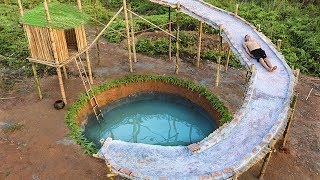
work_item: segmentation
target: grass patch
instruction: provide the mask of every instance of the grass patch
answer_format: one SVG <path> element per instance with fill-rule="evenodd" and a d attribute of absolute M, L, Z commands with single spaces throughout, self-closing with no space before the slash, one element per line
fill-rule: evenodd
<path fill-rule="evenodd" d="M 48 4 L 48 7 L 52 22 L 50 23 L 47 22 L 45 11 L 43 4 L 41 4 L 37 6 L 33 9 L 26 12 L 25 14 L 21 19 L 21 23 L 35 26 L 46 27 L 50 27 L 58 29 L 69 29 L 73 28 L 78 27 L 85 23 L 89 20 L 88 16 L 81 12 L 74 6 L 58 3 L 60 2 L 52 2 Z"/>
<path fill-rule="evenodd" d="M 206 88 L 189 80 L 185 80 L 178 78 L 174 76 L 146 75 L 129 75 L 103 84 L 93 89 L 94 93 L 98 94 L 107 90 L 125 85 L 132 83 L 138 82 L 142 82 L 155 81 L 168 83 L 182 87 L 184 87 L 192 91 L 198 92 L 202 96 L 209 100 L 212 105 L 217 111 L 221 115 L 221 119 L 219 121 L 221 126 L 222 124 L 232 121 L 232 116 L 230 111 L 226 108 L 222 101 L 209 90 Z M 79 97 L 78 100 L 71 105 L 65 117 L 65 121 L 70 130 L 69 136 L 77 142 L 81 146 L 82 146 L 87 154 L 92 154 L 97 153 L 98 149 L 95 147 L 94 143 L 89 141 L 85 138 L 83 134 L 83 130 L 78 124 L 76 119 L 78 114 L 84 105 L 88 102 L 89 98 L 86 94 L 82 93 Z"/>

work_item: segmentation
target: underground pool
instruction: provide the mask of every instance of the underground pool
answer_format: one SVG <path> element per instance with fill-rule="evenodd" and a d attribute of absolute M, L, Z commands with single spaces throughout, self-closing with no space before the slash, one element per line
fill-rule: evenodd
<path fill-rule="evenodd" d="M 206 110 L 187 99 L 179 95 L 159 92 L 141 92 L 120 99 L 107 105 L 102 107 L 104 118 L 99 121 L 98 122 L 92 113 L 88 118 L 85 126 L 84 136 L 90 141 L 94 142 L 97 147 L 101 147 L 99 140 L 103 138 L 111 137 L 113 139 L 136 143 L 143 143 L 147 144 L 169 146 L 188 145 L 201 140 L 206 137 L 217 128 L 216 122 Z"/>

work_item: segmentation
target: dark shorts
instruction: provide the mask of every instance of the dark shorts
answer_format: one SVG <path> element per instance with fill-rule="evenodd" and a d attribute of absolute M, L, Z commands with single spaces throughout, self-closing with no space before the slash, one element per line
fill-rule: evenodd
<path fill-rule="evenodd" d="M 259 59 L 264 58 L 266 58 L 267 57 L 265 51 L 263 49 L 259 48 L 259 49 L 252 50 L 250 53 L 252 54 L 257 61 L 259 61 Z"/>

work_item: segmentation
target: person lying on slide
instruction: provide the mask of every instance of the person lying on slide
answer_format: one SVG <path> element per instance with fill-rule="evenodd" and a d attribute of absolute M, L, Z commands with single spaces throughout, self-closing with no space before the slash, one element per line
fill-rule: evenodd
<path fill-rule="evenodd" d="M 271 62 L 268 60 L 265 52 L 261 47 L 261 45 L 249 35 L 246 35 L 245 38 L 245 43 L 243 43 L 243 46 L 245 50 L 249 55 L 250 57 L 254 58 L 259 62 L 260 62 L 263 67 L 270 72 L 272 72 L 276 70 L 277 68 L 277 66 L 272 66 Z"/>

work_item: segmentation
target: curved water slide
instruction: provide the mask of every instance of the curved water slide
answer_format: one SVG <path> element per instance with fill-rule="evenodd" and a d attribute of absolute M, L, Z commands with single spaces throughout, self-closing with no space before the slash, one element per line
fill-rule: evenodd
<path fill-rule="evenodd" d="M 261 33 L 253 26 L 240 17 L 199 0 L 180 0 L 180 11 L 206 23 L 216 29 L 223 25 L 223 36 L 225 40 L 247 69 L 253 64 L 255 64 L 255 69 L 251 77 L 244 101 L 242 106 L 234 116 L 234 119 L 229 123 L 221 127 L 196 145 L 199 151 L 191 152 L 188 147 L 182 146 L 163 146 L 132 143 L 115 140 L 106 140 L 98 155 L 106 160 L 111 165 L 114 172 L 128 178 L 133 179 L 200 179 L 204 178 L 211 179 L 224 179 L 231 178 L 245 171 L 260 160 L 270 151 L 270 144 L 282 134 L 286 126 L 291 100 L 293 94 L 295 82 L 295 77 L 283 57 L 276 49 L 270 40 Z M 266 71 L 257 61 L 250 58 L 242 47 L 245 34 L 249 34 L 260 43 L 262 47 L 266 52 L 273 65 L 278 66 L 278 69 L 272 73 Z M 177 0 L 150 0 L 153 2 L 167 6 L 176 7 L 178 2 Z"/>

